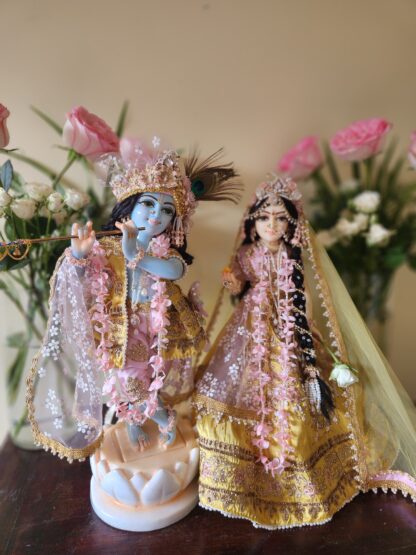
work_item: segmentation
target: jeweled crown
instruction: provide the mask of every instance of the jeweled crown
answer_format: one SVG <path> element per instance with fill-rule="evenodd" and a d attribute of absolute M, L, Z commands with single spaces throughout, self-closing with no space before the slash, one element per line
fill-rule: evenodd
<path fill-rule="evenodd" d="M 281 177 L 273 174 L 270 179 L 259 185 L 255 194 L 257 200 L 259 201 L 265 198 L 268 198 L 271 204 L 277 204 L 280 197 L 284 197 L 293 203 L 297 208 L 300 207 L 302 196 L 295 181 L 289 177 Z"/>
<path fill-rule="evenodd" d="M 177 153 L 173 150 L 163 151 L 155 160 L 146 162 L 144 166 L 140 167 L 128 167 L 122 172 L 110 168 L 109 184 L 118 203 L 133 195 L 138 193 L 149 192 L 156 192 L 170 194 L 174 199 L 177 215 L 181 217 L 185 216 L 189 208 L 192 199 L 189 198 L 190 189 L 189 182 L 185 174 L 183 165 Z"/>

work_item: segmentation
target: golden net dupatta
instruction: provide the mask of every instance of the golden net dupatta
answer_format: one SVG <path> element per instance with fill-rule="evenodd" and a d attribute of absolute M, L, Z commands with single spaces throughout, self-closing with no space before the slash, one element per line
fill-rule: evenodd
<path fill-rule="evenodd" d="M 63 256 L 58 262 L 51 280 L 50 309 L 47 327 L 41 349 L 33 360 L 27 383 L 27 408 L 35 443 L 61 457 L 65 457 L 70 461 L 77 459 L 81 460 L 93 453 L 102 440 L 102 400 L 100 372 L 96 356 L 93 330 L 88 311 L 88 296 L 82 273 Z"/>
<path fill-rule="evenodd" d="M 344 389 L 343 393 L 350 421 L 350 430 L 355 448 L 357 467 L 357 477 L 362 491 L 380 488 L 385 491 L 389 489 L 411 495 L 412 499 L 416 501 L 416 408 L 376 343 L 354 304 L 345 286 L 324 248 L 320 245 L 311 229 L 306 227 L 306 252 L 304 257 L 305 275 L 305 282 L 315 285 L 310 287 L 313 307 L 313 316 L 323 336 L 344 362 L 348 363 L 359 371 L 359 383 Z"/>

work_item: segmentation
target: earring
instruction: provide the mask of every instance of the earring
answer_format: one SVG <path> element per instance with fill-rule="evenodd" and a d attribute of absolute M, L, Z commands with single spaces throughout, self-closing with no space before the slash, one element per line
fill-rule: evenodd
<path fill-rule="evenodd" d="M 256 238 L 256 230 L 254 226 L 253 227 L 250 232 L 250 238 L 252 242 L 255 242 Z"/>
<path fill-rule="evenodd" d="M 179 247 L 183 246 L 185 234 L 183 225 L 182 218 L 178 216 L 176 216 L 173 222 L 171 230 L 169 234 L 171 239 L 171 243 Z"/>

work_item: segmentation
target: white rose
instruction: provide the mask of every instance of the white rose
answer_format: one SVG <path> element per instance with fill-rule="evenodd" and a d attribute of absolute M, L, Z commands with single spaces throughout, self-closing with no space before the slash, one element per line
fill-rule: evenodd
<path fill-rule="evenodd" d="M 59 212 L 61 209 L 63 205 L 63 198 L 61 194 L 57 192 L 54 192 L 48 196 L 47 201 L 47 206 L 51 212 Z"/>
<path fill-rule="evenodd" d="M 39 216 L 46 218 L 49 218 L 51 214 L 50 210 L 45 206 L 42 206 L 38 211 Z"/>
<path fill-rule="evenodd" d="M 67 216 L 67 214 L 65 210 L 61 210 L 63 211 L 55 212 L 53 215 L 54 220 L 57 225 L 61 225 L 65 220 Z"/>
<path fill-rule="evenodd" d="M 333 231 L 331 230 L 323 230 L 317 233 L 317 237 L 320 242 L 325 248 L 329 248 L 335 243 L 336 243 L 337 239 Z"/>
<path fill-rule="evenodd" d="M 84 206 L 89 203 L 89 197 L 86 193 L 73 190 L 68 190 L 65 195 L 65 203 L 71 208 L 76 211 L 80 210 Z"/>
<path fill-rule="evenodd" d="M 350 221 L 346 218 L 340 218 L 337 223 L 335 227 L 336 232 L 340 238 L 348 238 L 353 236 L 359 233 L 360 229 L 358 224 L 354 221 Z"/>
<path fill-rule="evenodd" d="M 42 201 L 50 195 L 53 191 L 52 187 L 48 185 L 44 184 L 36 183 L 30 183 L 25 185 L 25 190 L 28 196 L 33 199 L 39 202 Z"/>
<path fill-rule="evenodd" d="M 370 225 L 370 229 L 367 235 L 367 244 L 370 246 L 383 246 L 387 245 L 391 237 L 394 233 L 394 231 L 389 230 L 380 224 L 374 223 Z"/>
<path fill-rule="evenodd" d="M 352 198 L 352 203 L 355 209 L 359 212 L 370 214 L 376 211 L 380 203 L 380 194 L 376 191 L 364 191 L 353 199 Z"/>
<path fill-rule="evenodd" d="M 10 195 L 2 188 L 0 188 L 0 207 L 5 207 L 9 205 L 12 199 Z"/>
<path fill-rule="evenodd" d="M 4 208 L 0 207 L 0 218 L 4 216 L 5 214 L 5 212 Z"/>
<path fill-rule="evenodd" d="M 14 199 L 11 205 L 11 208 L 15 215 L 24 220 L 29 220 L 34 216 L 36 208 L 36 204 L 34 200 L 25 198 L 18 199 Z"/>
<path fill-rule="evenodd" d="M 349 366 L 342 364 L 335 364 L 331 373 L 329 379 L 336 382 L 339 387 L 345 388 L 359 381 L 355 374 L 350 370 Z"/>
<path fill-rule="evenodd" d="M 340 184 L 340 188 L 341 192 L 346 193 L 350 193 L 356 191 L 359 186 L 359 182 L 353 179 L 349 179 L 344 181 Z"/>
<path fill-rule="evenodd" d="M 355 214 L 353 220 L 357 225 L 359 229 L 359 231 L 363 231 L 367 229 L 369 221 L 369 217 L 367 214 L 361 213 L 357 213 L 359 214 Z"/>

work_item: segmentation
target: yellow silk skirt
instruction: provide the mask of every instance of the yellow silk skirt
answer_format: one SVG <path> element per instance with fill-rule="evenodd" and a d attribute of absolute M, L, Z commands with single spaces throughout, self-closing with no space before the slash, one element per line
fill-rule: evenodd
<path fill-rule="evenodd" d="M 216 510 L 230 517 L 248 519 L 256 526 L 273 529 L 325 523 L 360 491 L 357 468 L 355 440 L 352 432 L 348 411 L 351 407 L 350 399 L 353 387 L 356 393 L 360 393 L 359 385 L 350 386 L 349 392 L 333 387 L 335 410 L 329 424 L 322 415 L 312 415 L 304 395 L 302 402 L 302 412 L 289 405 L 290 443 L 294 449 L 286 469 L 272 476 L 258 460 L 258 450 L 252 445 L 253 423 L 245 419 L 242 412 L 199 393 L 195 394 L 195 402 L 199 415 L 197 422 L 200 446 L 200 468 L 199 489 L 200 505 L 207 509 Z M 269 459 L 279 455 L 278 445 L 272 441 L 268 451 Z M 273 372 L 279 372 L 280 366 L 275 361 L 272 366 Z M 304 389 L 300 379 L 297 387 Z"/>
<path fill-rule="evenodd" d="M 354 461 L 351 456 L 351 448 L 347 433 L 337 430 L 313 446 L 309 440 L 306 427 L 299 426 L 293 436 L 293 442 L 298 448 L 296 461 L 282 473 L 272 477 L 270 473 L 266 473 L 262 464 L 256 462 L 256 455 L 251 444 L 251 435 L 243 424 L 225 420 L 217 424 L 211 416 L 203 416 L 198 423 L 198 431 L 200 435 L 200 451 L 201 455 L 199 487 L 200 505 L 206 508 L 219 511 L 227 516 L 249 519 L 254 525 L 267 528 L 282 528 L 325 523 L 340 509 L 358 493 L 359 487 L 355 479 Z"/>

